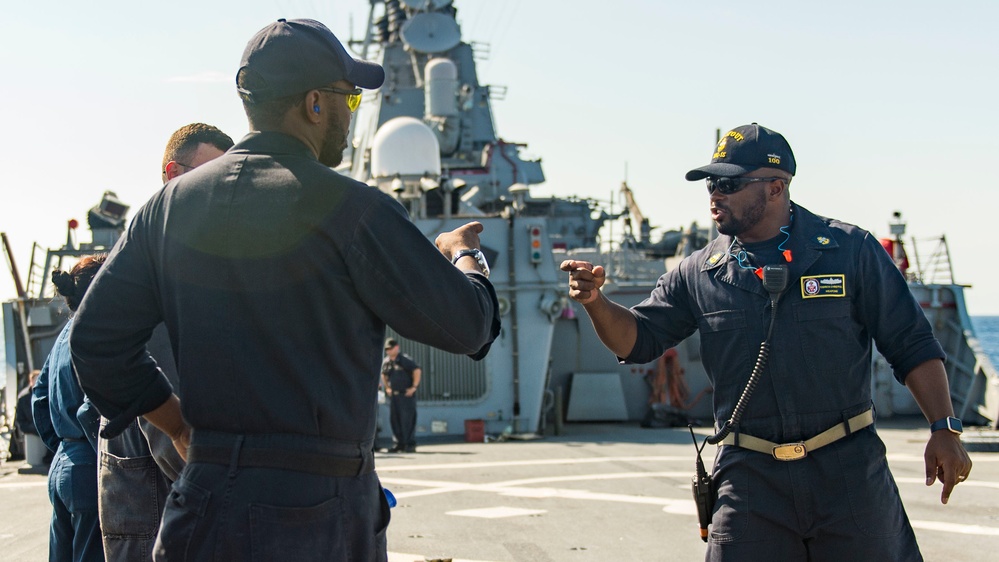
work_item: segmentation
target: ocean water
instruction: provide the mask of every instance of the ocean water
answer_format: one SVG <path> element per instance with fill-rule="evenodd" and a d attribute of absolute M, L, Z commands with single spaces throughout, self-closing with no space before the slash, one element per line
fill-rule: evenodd
<path fill-rule="evenodd" d="M 975 333 L 978 338 L 983 350 L 988 354 L 994 366 L 999 367 L 999 316 L 972 316 L 971 318 Z"/>

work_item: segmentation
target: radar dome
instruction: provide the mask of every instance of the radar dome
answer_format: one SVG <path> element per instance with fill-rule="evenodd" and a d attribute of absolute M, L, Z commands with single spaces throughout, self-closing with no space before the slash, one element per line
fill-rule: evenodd
<path fill-rule="evenodd" d="M 371 173 L 374 178 L 403 177 L 411 177 L 428 175 L 439 176 L 441 172 L 439 143 L 433 131 L 421 121 L 412 117 L 396 117 L 384 123 L 375 134 L 372 142 L 371 163 Z"/>

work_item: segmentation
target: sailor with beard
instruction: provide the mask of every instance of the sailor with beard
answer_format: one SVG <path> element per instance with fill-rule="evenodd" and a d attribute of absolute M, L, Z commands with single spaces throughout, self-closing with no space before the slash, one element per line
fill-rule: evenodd
<path fill-rule="evenodd" d="M 480 223 L 474 222 L 438 235 L 435 248 L 391 196 L 331 170 L 342 161 L 352 112 L 359 107 L 362 89 L 380 88 L 385 76 L 381 65 L 353 59 L 327 27 L 313 20 L 280 20 L 259 31 L 246 46 L 236 80 L 252 132 L 222 156 L 170 181 L 137 213 L 81 307 L 72 335 L 73 358 L 82 386 L 108 422 L 103 434 L 111 438 L 140 414 L 166 433 L 188 463 L 168 498 L 154 553 L 155 560 L 386 560 L 388 506 L 374 468 L 375 404 L 385 326 L 412 340 L 481 360 L 499 331 L 498 299 L 478 258 Z M 167 325 L 177 365 L 182 404 L 144 346 L 160 321 Z"/>
<path fill-rule="evenodd" d="M 872 340 L 892 366 L 897 379 L 909 388 L 929 422 L 931 431 L 925 453 L 927 486 L 938 480 L 943 484 L 941 501 L 946 504 L 955 485 L 968 477 L 972 464 L 959 439 L 960 421 L 953 417 L 943 351 L 892 259 L 869 232 L 837 220 L 820 217 L 790 200 L 789 186 L 797 168 L 793 153 L 783 135 L 754 123 L 730 130 L 719 142 L 709 165 L 689 171 L 686 180 L 706 179 L 712 217 L 721 235 L 662 277 L 648 299 L 629 310 L 611 301 L 600 290 L 606 279 L 604 267 L 568 259 L 560 267 L 570 273 L 570 296 L 585 307 L 602 342 L 624 362 L 646 364 L 699 329 L 702 362 L 714 388 L 714 416 L 718 433 L 707 442 L 721 445 L 712 476 L 717 496 L 707 501 L 710 529 L 704 528 L 708 561 L 774 560 L 827 561 L 849 560 L 910 561 L 922 559 L 885 457 L 885 447 L 874 429 L 871 390 Z"/>

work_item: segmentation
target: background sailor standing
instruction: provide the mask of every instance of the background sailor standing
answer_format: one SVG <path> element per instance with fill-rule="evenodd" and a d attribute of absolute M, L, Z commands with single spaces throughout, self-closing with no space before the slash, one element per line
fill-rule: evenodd
<path fill-rule="evenodd" d="M 959 439 L 960 421 L 954 419 L 940 344 L 894 263 L 872 234 L 850 224 L 817 216 L 789 199 L 789 185 L 797 167 L 793 153 L 783 135 L 754 123 L 732 129 L 720 140 L 710 164 L 687 173 L 687 180 L 707 179 L 712 217 L 721 235 L 661 277 L 650 297 L 630 310 L 612 302 L 599 290 L 607 279 L 604 267 L 568 259 L 560 267 L 570 273 L 570 296 L 584 306 L 604 344 L 626 362 L 646 363 L 699 329 L 703 364 L 712 382 L 716 426 L 732 430 L 722 443 L 713 474 L 717 489 L 706 559 L 710 561 L 780 560 L 785 561 L 913 561 L 922 559 L 885 458 L 885 447 L 874 429 L 871 395 L 872 339 L 892 366 L 897 379 L 909 388 L 932 427 L 925 453 L 926 483 L 943 482 L 941 501 L 946 504 L 954 486 L 969 475 L 972 465 Z M 773 343 L 759 382 L 738 425 L 729 425 L 765 339 Z M 787 267 L 784 288 L 762 283 L 764 266 Z"/>
<path fill-rule="evenodd" d="M 401 353 L 399 343 L 394 339 L 390 338 L 385 341 L 385 356 L 382 363 L 381 373 L 386 395 L 390 397 L 390 418 L 394 441 L 394 445 L 388 452 L 416 452 L 415 432 L 417 415 L 416 393 L 421 380 L 422 370 L 408 355 Z"/>

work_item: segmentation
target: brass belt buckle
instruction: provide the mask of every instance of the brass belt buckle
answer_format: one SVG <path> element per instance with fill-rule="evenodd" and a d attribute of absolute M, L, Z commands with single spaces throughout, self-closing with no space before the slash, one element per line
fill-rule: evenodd
<path fill-rule="evenodd" d="M 807 454 L 806 448 L 803 442 L 797 442 L 778 445 L 773 447 L 772 455 L 776 460 L 785 461 L 794 461 L 804 458 Z"/>

